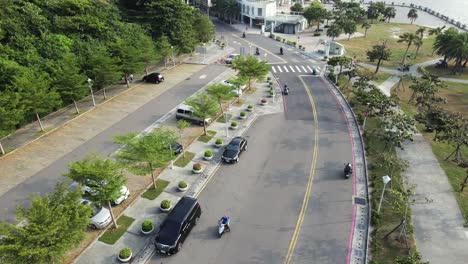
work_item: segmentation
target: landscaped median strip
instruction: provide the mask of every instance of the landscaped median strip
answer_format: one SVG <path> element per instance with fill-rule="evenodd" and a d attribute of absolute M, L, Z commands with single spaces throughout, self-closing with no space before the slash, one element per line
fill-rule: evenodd
<path fill-rule="evenodd" d="M 165 180 L 159 179 L 157 179 L 156 182 L 156 188 L 155 190 L 153 186 L 146 190 L 141 196 L 142 197 L 147 199 L 152 200 L 156 199 L 164 190 L 169 184 L 170 182 Z"/>
<path fill-rule="evenodd" d="M 125 233 L 128 228 L 128 227 L 136 220 L 132 218 L 125 215 L 123 215 L 117 220 L 118 228 L 116 229 L 108 228 L 104 233 L 99 239 L 99 241 L 103 242 L 110 245 L 114 245 L 121 236 Z"/>

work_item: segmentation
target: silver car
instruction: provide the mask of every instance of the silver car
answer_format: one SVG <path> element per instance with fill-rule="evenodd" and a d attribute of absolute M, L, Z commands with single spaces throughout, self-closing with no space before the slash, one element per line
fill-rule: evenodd
<path fill-rule="evenodd" d="M 93 209 L 93 212 L 90 218 L 90 227 L 94 229 L 101 229 L 107 226 L 111 221 L 111 215 L 109 210 L 99 205 L 95 204 L 90 201 L 85 199 L 81 199 L 81 204 L 88 205 Z"/>

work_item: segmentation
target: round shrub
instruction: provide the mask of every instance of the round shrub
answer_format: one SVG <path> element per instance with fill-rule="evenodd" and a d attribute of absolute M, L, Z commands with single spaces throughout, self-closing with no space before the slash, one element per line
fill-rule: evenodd
<path fill-rule="evenodd" d="M 209 157 L 213 156 L 213 154 L 211 150 L 206 150 L 204 154 L 205 157 Z"/>
<path fill-rule="evenodd" d="M 121 249 L 119 253 L 119 257 L 122 259 L 126 259 L 130 257 L 132 253 L 131 249 L 127 247 L 122 249 Z"/>
<path fill-rule="evenodd" d="M 232 127 L 237 127 L 238 125 L 239 124 L 235 121 L 232 121 L 231 124 Z"/>
<path fill-rule="evenodd" d="M 187 183 L 185 181 L 181 181 L 178 183 L 178 187 L 181 188 L 186 188 L 187 187 Z"/>
<path fill-rule="evenodd" d="M 272 80 L 270 79 L 272 78 L 268 76 L 266 79 L 268 81 Z"/>
<path fill-rule="evenodd" d="M 161 208 L 165 209 L 169 209 L 171 206 L 171 201 L 167 200 L 163 200 L 161 203 Z"/>
<path fill-rule="evenodd" d="M 263 98 L 262 100 L 261 98 L 261 103 L 266 103 L 267 101 L 267 99 Z"/>
<path fill-rule="evenodd" d="M 315 36 L 321 36 L 321 33 L 317 32 L 316 32 L 312 35 Z"/>
<path fill-rule="evenodd" d="M 241 113 L 240 111 L 240 116 L 243 117 L 244 117 L 246 116 L 246 112 L 242 111 Z"/>
<path fill-rule="evenodd" d="M 253 109 L 254 105 L 253 107 L 253 104 L 249 104 L 247 108 L 249 109 Z"/>
<path fill-rule="evenodd" d="M 215 144 L 219 144 L 218 145 L 223 143 L 222 139 L 218 138 L 217 140 L 216 138 Z"/>
<path fill-rule="evenodd" d="M 151 231 L 153 229 L 153 225 L 151 221 L 149 220 L 145 220 L 142 224 L 142 231 L 147 232 Z"/>
<path fill-rule="evenodd" d="M 196 171 L 201 170 L 202 166 L 200 163 L 195 163 L 193 166 L 193 170 L 198 170 Z"/>

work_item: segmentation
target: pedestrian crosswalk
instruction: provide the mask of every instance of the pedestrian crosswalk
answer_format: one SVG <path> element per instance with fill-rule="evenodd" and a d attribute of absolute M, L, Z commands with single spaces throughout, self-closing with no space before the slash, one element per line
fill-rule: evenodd
<path fill-rule="evenodd" d="M 314 69 L 315 70 L 315 74 L 319 74 L 320 72 L 320 67 L 316 66 L 302 65 L 291 65 L 284 64 L 280 65 L 272 65 L 272 69 L 273 73 L 314 73 Z"/>

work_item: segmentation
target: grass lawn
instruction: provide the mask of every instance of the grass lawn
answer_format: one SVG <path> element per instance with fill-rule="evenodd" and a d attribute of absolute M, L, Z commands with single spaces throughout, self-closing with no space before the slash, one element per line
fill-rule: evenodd
<path fill-rule="evenodd" d="M 339 42 L 345 46 L 348 56 L 352 57 L 355 56 L 359 61 L 375 64 L 377 62 L 370 62 L 367 58 L 366 51 L 371 49 L 373 45 L 380 43 L 384 40 L 388 40 L 387 45 L 390 49 L 392 53 L 389 60 L 382 62 L 382 66 L 396 69 L 402 60 L 407 44 L 397 42 L 398 38 L 392 37 L 394 31 L 396 36 L 401 35 L 406 32 L 414 32 L 420 27 L 416 25 L 393 23 L 379 23 L 377 24 L 372 24 L 372 27 L 368 31 L 366 38 L 363 37 L 353 38 L 349 40 L 340 40 Z M 411 65 L 434 59 L 437 58 L 432 56 L 432 45 L 435 39 L 435 36 L 429 36 L 423 39 L 423 44 L 419 51 L 416 60 L 413 55 L 405 61 Z M 415 55 L 416 46 L 412 45 L 407 53 L 409 54 Z M 358 26 L 358 31 L 363 33 L 363 29 Z M 399 32 L 395 31 L 391 29 L 399 29 Z"/>
<path fill-rule="evenodd" d="M 217 120 L 217 122 L 224 123 L 226 123 L 225 118 L 226 117 L 222 114 Z M 232 116 L 232 114 L 228 114 L 227 117 L 228 115 L 228 119 L 229 121 Z"/>
<path fill-rule="evenodd" d="M 151 187 L 145 192 L 141 195 L 142 197 L 147 199 L 152 200 L 156 199 L 164 190 L 168 185 L 171 182 L 160 179 L 158 179 L 157 178 L 156 183 L 157 188 L 155 190 L 153 186 Z"/>
<path fill-rule="evenodd" d="M 210 141 L 216 134 L 216 131 L 208 130 L 207 133 L 207 135 L 203 135 L 198 138 L 198 142 L 199 141 L 206 143 Z"/>
<path fill-rule="evenodd" d="M 185 151 L 185 158 L 184 155 L 180 155 L 178 159 L 174 162 L 174 165 L 178 167 L 185 167 L 194 157 L 195 155 L 196 154 L 188 151 Z"/>
<path fill-rule="evenodd" d="M 451 78 L 458 79 L 468 80 L 468 70 L 467 72 L 465 68 L 465 71 L 461 73 L 463 74 L 454 74 L 452 73 L 453 67 L 453 63 L 449 63 L 449 67 L 445 68 L 438 68 L 434 67 L 437 65 L 432 65 L 425 68 L 427 70 L 431 73 L 437 75 L 441 77 Z"/>
<path fill-rule="evenodd" d="M 461 183 L 466 175 L 466 170 L 458 166 L 453 162 L 449 160 L 445 162 L 445 158 L 454 150 L 454 146 L 443 142 L 437 142 L 433 140 L 434 134 L 425 132 L 424 125 L 418 124 L 418 128 L 421 132 L 427 141 L 431 144 L 432 150 L 446 174 L 455 194 L 457 200 L 465 218 L 468 222 L 468 188 L 462 193 L 459 192 Z M 465 118 L 468 118 L 468 88 L 466 85 L 455 83 L 446 83 L 447 87 L 440 90 L 439 95 L 447 99 L 448 103 L 443 106 L 448 110 L 454 112 L 459 112 L 463 114 Z M 411 95 L 411 90 L 407 88 L 411 81 L 402 82 L 406 90 L 402 89 L 396 92 L 401 100 L 402 109 L 406 112 L 411 114 L 417 112 L 416 107 L 407 103 Z M 462 157 L 466 159 L 468 156 L 468 147 L 462 147 Z"/>
<path fill-rule="evenodd" d="M 107 244 L 111 245 L 115 244 L 120 237 L 125 233 L 128 228 L 133 222 L 135 219 L 132 218 L 124 215 L 122 215 L 117 221 L 118 226 L 117 230 L 112 227 L 111 227 L 107 230 L 105 232 L 98 240 Z"/>

